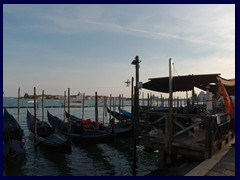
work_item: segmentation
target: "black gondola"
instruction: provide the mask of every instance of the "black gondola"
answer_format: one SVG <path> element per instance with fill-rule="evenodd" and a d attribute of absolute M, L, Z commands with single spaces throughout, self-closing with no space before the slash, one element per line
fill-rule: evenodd
<path fill-rule="evenodd" d="M 34 117 L 27 109 L 27 123 L 29 131 L 31 132 L 30 139 L 34 141 L 35 143 L 35 145 L 42 147 L 48 150 L 55 150 L 65 152 L 71 152 L 71 147 L 70 138 L 65 136 L 60 135 L 55 133 L 54 128 L 51 127 L 47 122 L 41 121 L 38 118 L 37 121 L 37 134 L 34 135 L 35 130 L 34 127 Z"/>
<path fill-rule="evenodd" d="M 121 121 L 122 120 L 129 120 L 132 118 L 128 116 L 118 112 L 114 111 L 112 111 L 108 108 L 107 107 L 107 112 L 111 114 L 111 116 L 112 116 L 116 119 Z"/>
<path fill-rule="evenodd" d="M 104 130 L 90 129 L 84 129 L 81 123 L 75 123 L 73 120 L 71 123 L 71 128 L 70 133 L 71 131 L 71 137 L 73 141 L 80 143 L 84 142 L 91 143 L 104 143 L 111 142 L 114 140 L 113 131 L 112 127 L 110 126 Z M 67 122 L 63 122 L 62 120 L 55 116 L 54 116 L 47 111 L 48 119 L 49 122 L 59 133 L 67 135 L 68 133 L 69 124 Z"/>
<path fill-rule="evenodd" d="M 132 135 L 133 133 L 133 129 L 132 125 L 126 122 L 123 121 L 125 120 L 123 120 L 118 123 L 117 123 L 112 126 L 113 128 L 114 136 L 119 137 L 128 137 Z M 76 123 L 76 125 L 81 126 L 82 119 L 77 117 L 73 115 L 70 115 L 66 112 L 65 111 L 67 119 L 69 116 L 71 120 L 74 123 Z M 100 124 L 100 126 L 99 130 L 103 130 L 107 128 L 102 126 L 104 125 L 102 124 Z"/>
<path fill-rule="evenodd" d="M 3 153 L 4 161 L 10 162 L 11 163 L 18 164 L 24 156 L 25 152 L 25 143 L 24 132 L 23 130 L 14 117 L 4 108 L 3 123 Z"/>

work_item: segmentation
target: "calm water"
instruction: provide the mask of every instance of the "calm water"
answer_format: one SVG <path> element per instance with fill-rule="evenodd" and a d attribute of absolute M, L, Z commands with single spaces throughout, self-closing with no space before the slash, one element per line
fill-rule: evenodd
<path fill-rule="evenodd" d="M 20 124 L 24 130 L 27 141 L 26 142 L 26 155 L 22 162 L 17 167 L 9 167 L 4 165 L 3 171 L 4 175 L 17 175 L 40 176 L 132 176 L 133 174 L 131 169 L 133 157 L 133 142 L 131 138 L 125 139 L 116 139 L 114 143 L 108 144 L 72 144 L 72 154 L 45 151 L 39 148 L 35 149 L 32 142 L 28 138 L 29 134 L 26 118 L 27 108 L 20 108 Z M 142 147 L 137 147 L 137 176 L 142 176 L 157 168 L 157 154 L 151 153 L 152 154 L 143 151 Z M 45 112 L 44 121 L 47 121 L 47 110 L 54 115 L 63 119 L 64 115 L 63 108 L 45 108 L 44 111 Z M 95 119 L 95 109 L 92 107 L 85 107 L 84 118 L 89 118 L 93 120 Z M 104 121 L 104 125 L 108 123 L 109 115 L 106 116 L 102 107 L 98 107 L 99 121 Z M 3 103 L 4 106 L 17 106 L 17 99 L 4 98 Z M 46 100 L 44 104 L 47 106 L 54 105 L 61 105 L 64 101 L 56 100 Z M 82 115 L 82 108 L 71 108 L 71 114 L 81 117 Z M 32 104 L 27 105 L 27 100 L 21 98 L 20 105 L 28 106 L 29 111 L 33 114 Z M 17 108 L 8 108 L 7 110 L 17 119 Z M 37 118 L 42 119 L 42 108 L 37 108 Z M 90 106 L 94 104 L 94 101 L 89 101 L 85 104 Z M 124 109 L 129 110 L 129 105 Z M 40 103 L 38 107 L 42 107 Z M 99 102 L 100 105 L 102 102 Z"/>

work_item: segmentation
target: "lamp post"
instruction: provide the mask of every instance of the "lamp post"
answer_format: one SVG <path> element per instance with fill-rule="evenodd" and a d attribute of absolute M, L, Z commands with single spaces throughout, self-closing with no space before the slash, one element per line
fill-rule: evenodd
<path fill-rule="evenodd" d="M 137 169 L 136 160 L 137 160 L 136 153 L 136 146 L 138 139 L 138 135 L 137 126 L 139 122 L 139 83 L 139 67 L 140 67 L 139 65 L 141 61 L 140 61 L 138 56 L 136 56 L 134 60 L 133 60 L 131 64 L 134 65 L 135 65 L 136 71 L 136 84 L 134 88 L 134 106 L 132 114 L 134 122 L 134 136 L 133 153 L 133 162 L 132 169 L 135 176 L 136 173 L 136 167 Z"/>

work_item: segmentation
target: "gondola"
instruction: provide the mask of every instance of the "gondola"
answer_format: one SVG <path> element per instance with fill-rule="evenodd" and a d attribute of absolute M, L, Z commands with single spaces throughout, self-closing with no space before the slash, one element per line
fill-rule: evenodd
<path fill-rule="evenodd" d="M 131 119 L 131 115 L 133 115 L 131 113 L 123 109 L 119 108 L 119 112 L 123 114 L 125 116 L 129 118 L 127 119 Z"/>
<path fill-rule="evenodd" d="M 23 130 L 14 117 L 4 108 L 3 123 L 3 153 L 4 161 L 7 162 L 15 164 L 18 164 L 23 158 L 25 154 L 25 143 L 24 132 Z"/>
<path fill-rule="evenodd" d="M 35 130 L 34 127 L 34 117 L 27 109 L 27 122 L 28 128 L 31 133 L 30 138 L 30 140 L 34 141 L 35 145 L 38 146 L 39 146 L 47 150 L 55 150 L 63 152 L 71 152 L 71 147 L 70 138 L 66 136 L 60 135 L 56 133 L 55 134 L 54 128 L 50 126 L 47 122 L 41 121 L 38 118 L 37 121 L 37 134 L 34 135 Z"/>
<path fill-rule="evenodd" d="M 114 141 L 113 130 L 111 126 L 110 126 L 104 130 L 92 129 L 84 129 L 81 123 L 76 123 L 73 121 L 71 121 L 71 127 L 69 131 L 68 132 L 69 127 L 69 123 L 65 122 L 64 122 L 60 119 L 58 117 L 54 116 L 47 111 L 48 121 L 56 130 L 59 133 L 67 135 L 70 130 L 70 134 L 73 141 L 77 143 L 81 143 L 85 142 L 90 143 L 105 143 L 112 142 Z"/>
<path fill-rule="evenodd" d="M 111 116 L 112 116 L 116 119 L 121 121 L 122 120 L 128 120 L 132 118 L 128 116 L 118 112 L 114 111 L 111 111 L 107 106 L 107 112 L 111 114 Z"/>
<path fill-rule="evenodd" d="M 90 119 L 84 119 L 77 117 L 73 115 L 69 115 L 69 114 L 66 110 L 65 113 L 67 118 L 69 118 L 70 116 L 71 121 L 79 126 L 83 126 L 83 128 L 92 129 L 97 129 L 102 130 L 106 129 L 102 123 L 98 123 L 94 121 L 93 121 Z"/>
<path fill-rule="evenodd" d="M 133 129 L 132 125 L 127 123 L 122 120 L 122 121 L 117 123 L 112 126 L 113 128 L 113 132 L 115 137 L 128 137 L 132 135 L 133 133 Z M 65 111 L 67 119 L 69 116 L 72 122 L 78 124 L 76 125 L 81 126 L 81 122 L 82 123 L 82 127 L 85 128 L 85 126 L 83 122 L 85 121 L 73 115 L 70 115 L 66 112 Z M 103 130 L 107 128 L 108 127 L 104 127 L 103 124 L 100 124 L 99 130 Z M 94 120 L 92 123 L 94 124 Z M 94 128 L 94 125 L 93 126 Z"/>

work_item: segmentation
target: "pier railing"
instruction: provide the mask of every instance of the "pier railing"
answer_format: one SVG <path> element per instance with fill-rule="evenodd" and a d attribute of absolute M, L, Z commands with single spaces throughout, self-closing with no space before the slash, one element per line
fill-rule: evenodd
<path fill-rule="evenodd" d="M 147 119 L 145 123 L 149 125 L 142 128 L 142 132 L 146 132 L 142 134 L 142 139 L 141 143 L 148 149 L 155 149 L 159 150 L 159 157 L 165 157 L 161 161 L 165 163 L 166 156 L 170 154 L 171 158 L 180 155 L 188 156 L 200 159 L 205 159 L 210 158 L 213 154 L 219 150 L 226 144 L 234 137 L 234 131 L 230 124 L 232 120 L 227 115 L 223 113 L 214 115 L 205 115 L 187 114 L 173 113 L 173 133 L 171 137 L 169 137 L 167 123 L 169 117 L 168 113 L 147 111 L 146 114 Z M 155 133 L 150 133 L 145 129 L 150 129 L 154 127 L 159 127 L 159 125 L 161 130 Z M 150 119 L 154 116 L 155 120 Z M 171 149 L 168 148 L 171 146 Z"/>

